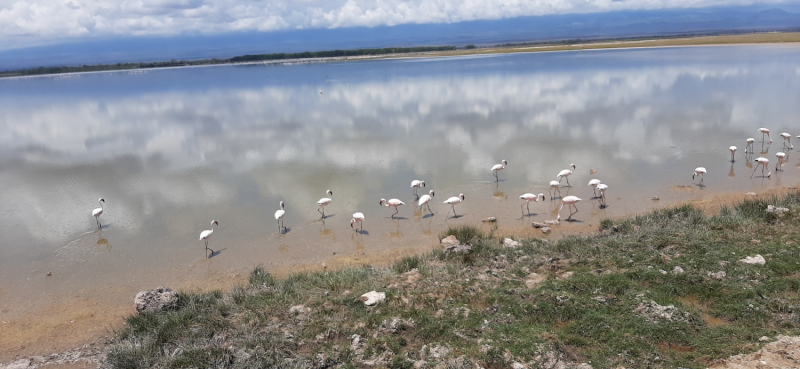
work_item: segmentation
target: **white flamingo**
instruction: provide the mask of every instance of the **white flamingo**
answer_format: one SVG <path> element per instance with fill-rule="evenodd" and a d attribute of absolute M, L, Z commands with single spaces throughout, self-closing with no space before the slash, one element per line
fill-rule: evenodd
<path fill-rule="evenodd" d="M 606 203 L 605 192 L 608 188 L 609 187 L 605 184 L 601 184 L 603 183 L 597 185 L 597 189 L 600 193 L 600 198 L 601 208 L 605 208 L 606 207 Z"/>
<path fill-rule="evenodd" d="M 597 197 L 597 192 L 596 194 L 597 186 L 602 182 L 598 179 L 593 179 L 589 181 L 588 186 L 594 187 L 593 188 L 594 196 Z"/>
<path fill-rule="evenodd" d="M 446 204 L 450 204 L 455 217 L 457 217 L 454 206 L 460 203 L 465 200 L 465 196 L 462 192 L 458 197 L 450 197 L 442 203 Z M 449 210 L 446 215 L 446 216 L 449 215 Z"/>
<path fill-rule="evenodd" d="M 751 152 L 750 153 L 754 152 L 753 146 L 754 140 L 755 142 L 754 138 L 748 138 L 746 141 L 747 144 L 745 148 L 745 153 Z M 749 152 L 748 150 L 749 148 Z"/>
<path fill-rule="evenodd" d="M 425 187 L 425 182 L 421 180 L 413 180 L 410 187 L 413 188 L 413 194 L 416 195 L 417 195 L 417 189 L 421 187 Z"/>
<path fill-rule="evenodd" d="M 776 167 L 776 173 L 781 167 L 782 169 L 782 162 L 786 156 L 786 153 L 782 152 L 777 152 L 776 155 L 777 160 Z"/>
<path fill-rule="evenodd" d="M 502 164 L 497 164 L 492 167 L 491 170 L 491 171 L 494 175 L 495 176 L 497 181 L 499 182 L 499 178 L 497 173 L 499 170 L 503 170 L 507 164 L 508 164 L 506 160 L 502 160 L 501 163 Z"/>
<path fill-rule="evenodd" d="M 353 228 L 354 228 L 353 224 L 357 222 L 360 223 L 360 230 L 363 230 L 363 222 L 365 218 L 364 214 L 360 212 L 355 212 L 357 213 L 354 213 L 350 223 L 352 229 Z"/>
<path fill-rule="evenodd" d="M 434 191 L 430 189 L 429 193 L 420 197 L 418 204 L 420 207 L 427 204 L 427 207 L 429 211 L 432 215 L 434 214 L 430 208 L 430 202 L 434 196 Z"/>
<path fill-rule="evenodd" d="M 101 230 L 101 224 L 99 221 L 99 216 L 103 214 L 104 210 L 103 208 L 103 204 L 105 200 L 101 197 L 98 201 L 99 205 L 100 203 L 100 208 L 95 208 L 92 212 L 92 216 L 96 217 L 96 222 L 99 230 L 100 228 Z"/>
<path fill-rule="evenodd" d="M 529 204 L 530 201 L 538 202 L 539 201 L 543 201 L 545 200 L 545 196 L 541 193 L 537 195 L 532 193 L 526 193 L 522 195 L 519 198 L 525 200 L 525 203 L 521 204 L 521 212 L 522 210 L 522 206 L 525 205 L 528 211 L 528 215 L 530 215 Z M 524 217 L 524 212 L 523 215 Z"/>
<path fill-rule="evenodd" d="M 324 208 L 332 202 L 332 198 L 322 198 L 317 202 L 318 208 L 318 213 L 319 211 L 322 215 L 321 219 L 324 219 L 325 215 L 324 212 Z M 328 196 L 332 196 L 332 191 L 327 189 L 326 193 Z"/>
<path fill-rule="evenodd" d="M 280 209 L 275 212 L 275 218 L 278 223 L 279 232 L 281 232 L 281 228 L 286 229 L 286 228 L 283 224 L 283 219 L 286 213 L 284 209 L 284 202 L 280 200 Z"/>
<path fill-rule="evenodd" d="M 550 181 L 550 189 L 549 191 L 551 195 L 551 200 L 554 196 L 556 191 L 560 197 L 561 194 L 560 191 L 560 182 L 558 181 L 552 180 L 554 181 Z"/>
<path fill-rule="evenodd" d="M 570 164 L 570 168 L 571 166 L 573 170 L 566 169 L 559 172 L 558 176 L 559 178 L 559 184 L 563 178 L 567 178 L 567 186 L 572 187 L 569 183 L 568 178 L 573 172 L 574 171 L 571 171 L 576 169 L 576 167 L 574 164 Z"/>
<path fill-rule="evenodd" d="M 211 223 L 211 230 L 205 230 L 201 232 L 199 240 L 205 240 L 206 254 L 208 258 L 209 256 L 207 252 L 209 251 L 207 250 L 211 250 L 211 255 L 213 255 L 214 251 L 208 247 L 208 241 L 213 234 L 214 230 L 214 225 L 219 225 L 219 224 L 216 220 L 212 220 Z"/>
<path fill-rule="evenodd" d="M 764 135 L 766 135 L 766 137 L 770 138 L 769 143 L 772 143 L 772 140 L 770 136 L 769 137 L 770 131 L 771 130 L 761 127 L 763 128 L 760 128 L 756 131 L 762 133 L 762 144 L 764 141 Z"/>
<path fill-rule="evenodd" d="M 737 149 L 737 147 L 735 146 L 730 146 L 729 149 L 731 153 L 731 162 L 734 162 L 735 160 L 735 153 Z"/>
<path fill-rule="evenodd" d="M 388 201 L 382 198 L 380 201 L 380 205 L 382 206 L 389 207 L 395 207 L 396 211 L 396 212 L 392 214 L 392 218 L 399 213 L 399 211 L 398 206 L 405 205 L 401 200 L 397 199 L 392 199 L 388 200 Z"/>
<path fill-rule="evenodd" d="M 706 168 L 702 167 L 697 167 L 693 172 L 693 181 L 697 175 L 701 177 L 700 185 L 701 184 L 703 183 L 704 176 L 707 172 Z"/>
<path fill-rule="evenodd" d="M 763 177 L 764 169 L 768 167 L 769 161 L 769 159 L 761 157 L 758 158 L 754 159 L 754 160 L 757 164 L 755 169 L 750 178 L 752 178 L 755 172 L 758 168 L 760 165 L 762 168 L 762 175 Z M 769 172 L 766 177 L 768 178 L 771 176 L 771 172 L 767 169 Z"/>
<path fill-rule="evenodd" d="M 560 212 L 563 208 L 566 203 L 570 209 L 570 215 L 567 219 L 568 222 L 576 212 L 577 214 L 578 210 L 576 204 L 577 202 L 582 201 L 581 199 L 576 196 L 574 196 L 570 195 L 563 198 L 562 201 L 561 207 L 559 208 L 557 220 L 560 220 Z M 575 207 L 575 212 L 571 212 L 571 207 Z"/>
<path fill-rule="evenodd" d="M 791 149 L 793 149 L 793 147 L 790 140 L 791 139 L 791 135 L 788 133 L 784 132 L 779 135 L 784 138 L 784 146 L 788 140 L 788 147 Z"/>

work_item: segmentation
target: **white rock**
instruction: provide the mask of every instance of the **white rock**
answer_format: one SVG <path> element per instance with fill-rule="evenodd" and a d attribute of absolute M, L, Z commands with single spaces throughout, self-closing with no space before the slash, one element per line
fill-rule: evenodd
<path fill-rule="evenodd" d="M 769 337 L 765 336 L 763 336 L 759 338 L 759 342 L 766 342 L 770 340 Z"/>
<path fill-rule="evenodd" d="M 708 272 L 707 275 L 712 278 L 720 280 L 724 279 L 726 276 L 726 272 L 724 271 L 720 271 L 716 273 L 710 272 Z"/>
<path fill-rule="evenodd" d="M 311 312 L 311 308 L 306 307 L 303 305 L 298 305 L 290 307 L 289 312 L 290 313 L 306 313 Z"/>
<path fill-rule="evenodd" d="M 682 274 L 686 271 L 682 268 L 683 267 L 677 266 L 673 269 L 672 273 L 677 275 L 678 274 Z"/>
<path fill-rule="evenodd" d="M 7 369 L 22 369 L 29 368 L 31 361 L 28 359 L 21 359 L 10 363 L 5 366 L 0 365 L 0 368 Z"/>
<path fill-rule="evenodd" d="M 546 226 L 541 228 L 542 233 L 546 235 L 550 234 L 552 231 L 553 230 L 549 227 Z"/>
<path fill-rule="evenodd" d="M 457 239 L 454 235 L 450 236 L 446 237 L 441 240 L 441 245 L 444 249 L 445 248 L 458 245 L 459 243 Z"/>
<path fill-rule="evenodd" d="M 503 246 L 507 248 L 515 248 L 521 245 L 520 244 L 519 242 L 509 238 L 505 238 L 503 241 Z"/>
<path fill-rule="evenodd" d="M 386 299 L 386 294 L 383 292 L 377 292 L 373 290 L 362 295 L 361 294 L 360 300 L 364 302 L 365 305 L 369 306 L 373 306 Z"/>
<path fill-rule="evenodd" d="M 757 265 L 765 265 L 766 262 L 762 255 L 757 254 L 756 256 L 752 257 L 747 257 L 743 259 L 739 261 L 746 264 Z"/>

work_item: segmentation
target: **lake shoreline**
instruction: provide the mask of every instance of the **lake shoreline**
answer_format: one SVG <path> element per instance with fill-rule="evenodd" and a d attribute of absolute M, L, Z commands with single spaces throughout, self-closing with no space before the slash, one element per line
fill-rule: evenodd
<path fill-rule="evenodd" d="M 69 351 L 91 343 L 105 342 L 124 326 L 123 322 L 127 316 L 135 313 L 133 302 L 133 293 L 129 303 L 120 305 L 100 303 L 88 298 L 63 301 L 55 305 L 41 306 L 25 315 L 14 319 L 3 319 L 0 335 L 0 346 L 8 350 L 0 353 L 0 364 L 8 363 L 21 358 Z M 323 271 L 336 271 L 366 265 L 378 268 L 388 267 L 402 258 L 424 255 L 440 247 L 436 244 L 374 252 L 369 254 L 359 252 L 337 255 L 322 263 L 301 263 L 270 268 L 269 273 L 278 278 L 285 278 L 298 273 L 311 273 Z M 638 212 L 609 218 L 613 220 L 628 219 L 660 209 L 668 209 L 683 205 L 695 206 L 708 215 L 716 215 L 724 207 L 729 207 L 748 199 L 764 199 L 796 192 L 800 187 L 800 183 L 789 186 L 771 189 L 752 195 L 726 190 L 707 198 L 671 202 L 657 201 Z M 563 223 L 553 227 L 554 233 L 546 237 L 540 230 L 534 228 L 504 227 L 495 228 L 493 233 L 501 237 L 522 238 L 540 238 L 554 241 L 567 236 L 590 236 L 600 234 L 599 224 L 583 225 Z M 215 290 L 227 291 L 246 282 L 250 269 L 244 270 L 229 270 L 212 281 L 200 281 L 191 285 L 171 285 L 165 286 L 181 291 L 204 293 Z M 468 225 L 488 231 L 495 226 L 491 223 Z M 159 286 L 148 286 L 141 289 L 155 288 Z"/>

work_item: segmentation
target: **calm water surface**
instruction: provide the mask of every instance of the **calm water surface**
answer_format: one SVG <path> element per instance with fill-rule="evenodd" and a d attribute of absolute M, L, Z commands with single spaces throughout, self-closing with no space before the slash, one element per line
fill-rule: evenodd
<path fill-rule="evenodd" d="M 497 216 L 499 228 L 522 234 L 533 220 L 553 219 L 560 202 L 531 203 L 531 216 L 521 217 L 519 194 L 548 192 L 548 182 L 572 162 L 578 167 L 564 193 L 582 197 L 576 222 L 559 226 L 563 231 L 596 225 L 602 217 L 630 214 L 654 206 L 651 196 L 661 196 L 661 203 L 709 197 L 720 191 L 758 191 L 796 184 L 800 178 L 799 160 L 790 151 L 785 170 L 768 179 L 749 176 L 754 168 L 744 158 L 745 138 L 757 137 L 756 149 L 775 163 L 774 153 L 783 150 L 779 132 L 800 133 L 800 46 L 732 46 L 523 54 L 427 59 L 410 59 L 282 66 L 236 66 L 155 70 L 140 74 L 110 73 L 0 80 L 0 317 L 9 317 L 37 306 L 77 297 L 128 303 L 135 291 L 160 285 L 178 286 L 211 278 L 231 270 L 245 272 L 258 263 L 269 267 L 323 262 L 336 255 L 373 254 L 397 248 L 429 248 L 448 225 L 479 224 L 482 217 Z M 424 216 L 411 205 L 415 199 L 408 184 L 422 178 L 436 193 L 432 206 L 435 216 Z M 199 234 L 213 218 L 221 223 L 210 242 L 216 256 L 205 260 Z M 595 177 L 608 184 L 608 208 L 600 210 L 586 182 Z M 467 201 L 456 208 L 460 218 L 446 220 L 443 200 L 464 192 Z M 329 189 L 335 194 L 323 223 L 314 203 Z M 280 200 L 286 201 L 286 234 L 280 234 L 273 216 Z M 398 219 L 388 218 L 394 210 L 378 206 L 381 198 L 405 200 Z M 364 234 L 355 234 L 348 225 L 355 211 L 365 212 Z M 101 231 L 90 214 L 100 196 L 106 199 Z M 705 188 L 692 186 L 692 169 L 706 166 Z M 488 168 L 504 159 L 510 163 L 496 184 Z M 773 144 L 762 146 L 759 126 L 772 128 Z M 730 163 L 729 145 L 739 145 L 736 163 Z"/>

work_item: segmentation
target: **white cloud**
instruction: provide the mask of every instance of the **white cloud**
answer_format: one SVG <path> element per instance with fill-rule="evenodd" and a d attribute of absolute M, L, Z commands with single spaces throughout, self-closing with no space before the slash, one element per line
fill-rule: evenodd
<path fill-rule="evenodd" d="M 720 5 L 751 5 L 753 0 L 538 0 L 531 1 L 513 0 L 332 0 L 328 1 L 314 0 L 133 0 L 125 1 L 101 0 L 0 0 L 0 39 L 3 43 L 21 46 L 77 37 L 105 37 L 117 35 L 147 35 L 212 34 L 237 31 L 271 31 L 292 29 L 390 26 L 402 24 L 447 23 L 475 20 L 492 20 L 521 16 L 596 12 L 617 10 L 704 7 Z"/>

